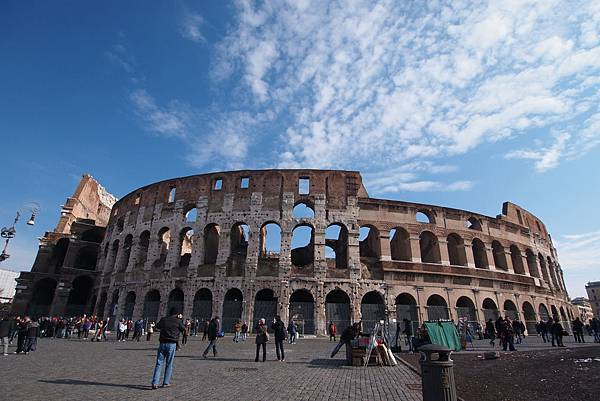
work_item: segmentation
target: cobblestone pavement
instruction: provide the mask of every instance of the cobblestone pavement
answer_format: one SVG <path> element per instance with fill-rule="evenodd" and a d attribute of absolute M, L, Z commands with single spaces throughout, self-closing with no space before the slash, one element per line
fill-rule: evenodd
<path fill-rule="evenodd" d="M 218 357 L 204 360 L 201 355 L 206 344 L 193 337 L 176 356 L 171 387 L 151 391 L 149 385 L 155 361 L 157 341 L 92 343 L 80 340 L 42 339 L 38 342 L 38 350 L 28 355 L 0 356 L 0 384 L 1 398 L 8 400 L 145 400 L 190 400 L 194 399 L 259 401 L 274 400 L 400 400 L 421 401 L 420 377 L 402 364 L 395 367 L 374 367 L 362 368 L 342 366 L 343 349 L 334 360 L 328 357 L 334 343 L 323 339 L 301 339 L 297 345 L 286 345 L 286 362 L 276 361 L 273 341 L 268 344 L 266 363 L 254 363 L 255 344 L 252 337 L 244 343 L 235 344 L 230 338 L 220 339 Z"/>

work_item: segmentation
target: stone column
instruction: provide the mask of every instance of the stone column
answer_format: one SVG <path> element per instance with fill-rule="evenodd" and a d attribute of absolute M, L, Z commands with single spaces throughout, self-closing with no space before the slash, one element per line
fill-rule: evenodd
<path fill-rule="evenodd" d="M 420 244 L 420 240 L 419 236 L 411 234 L 409 238 L 411 250 L 412 260 L 412 262 L 416 262 L 419 263 L 422 261 L 421 256 Z"/>
<path fill-rule="evenodd" d="M 130 272 L 134 270 L 137 260 L 139 256 L 140 246 L 140 241 L 139 236 L 137 237 L 133 237 L 132 243 L 131 247 L 129 260 L 126 268 L 126 272 Z"/>
<path fill-rule="evenodd" d="M 511 255 L 510 251 L 506 251 L 506 248 L 503 252 L 506 263 L 508 273 L 512 273 L 513 274 L 515 273 Z"/>
<path fill-rule="evenodd" d="M 325 303 L 324 284 L 321 280 L 317 285 L 316 289 L 315 308 L 315 334 L 319 334 L 326 335 L 327 333 L 326 313 L 325 308 Z"/>
<path fill-rule="evenodd" d="M 438 239 L 438 244 L 440 252 L 441 264 L 449 266 L 450 264 L 448 248 L 447 241 L 446 239 Z"/>
<path fill-rule="evenodd" d="M 380 249 L 381 251 L 380 260 L 385 261 L 390 261 L 392 260 L 391 249 L 390 239 L 390 235 L 389 231 L 384 230 L 380 232 Z"/>
<path fill-rule="evenodd" d="M 65 313 L 69 295 L 71 288 L 71 283 L 67 283 L 63 282 L 61 278 L 58 283 L 54 293 L 54 297 L 52 303 L 50 307 L 50 316 L 63 316 Z"/>
<path fill-rule="evenodd" d="M 485 244 L 485 248 L 487 260 L 488 260 L 488 264 L 487 268 L 490 270 L 495 271 L 496 269 L 493 251 L 492 247 Z"/>
<path fill-rule="evenodd" d="M 464 239 L 465 248 L 465 252 L 467 264 L 467 267 L 471 268 L 475 268 L 475 263 L 471 240 Z"/>

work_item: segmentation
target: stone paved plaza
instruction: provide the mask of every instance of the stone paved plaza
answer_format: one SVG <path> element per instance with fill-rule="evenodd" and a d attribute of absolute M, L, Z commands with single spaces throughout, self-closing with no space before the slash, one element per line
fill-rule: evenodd
<path fill-rule="evenodd" d="M 177 353 L 171 387 L 150 391 L 149 386 L 155 359 L 157 341 L 92 343 L 78 340 L 56 340 L 40 339 L 38 351 L 26 355 L 11 355 L 0 358 L 2 399 L 27 400 L 190 400 L 195 399 L 260 401 L 267 400 L 421 400 L 420 377 L 401 363 L 396 367 L 377 367 L 361 368 L 342 366 L 343 350 L 332 360 L 328 356 L 334 344 L 324 339 L 301 339 L 297 345 L 286 345 L 286 362 L 276 361 L 273 341 L 269 345 L 266 363 L 254 363 L 254 341 L 252 337 L 244 343 L 234 344 L 230 338 L 221 339 L 217 358 L 202 359 L 201 354 L 206 344 L 197 337 L 190 340 L 186 347 Z"/>

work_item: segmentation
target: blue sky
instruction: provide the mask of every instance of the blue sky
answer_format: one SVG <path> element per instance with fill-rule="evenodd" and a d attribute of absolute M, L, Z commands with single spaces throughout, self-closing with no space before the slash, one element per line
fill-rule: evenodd
<path fill-rule="evenodd" d="M 554 237 L 571 296 L 584 295 L 584 282 L 600 279 L 600 216 L 595 209 L 600 195 L 599 177 L 600 111 L 600 2 L 580 1 L 426 2 L 369 2 L 175 2 L 107 1 L 100 6 L 76 1 L 43 2 L 5 1 L 0 4 L 0 130 L 4 142 L 1 168 L 0 224 L 9 225 L 17 209 L 34 200 L 43 206 L 34 229 L 21 224 L 9 251 L 14 256 L 1 267 L 27 271 L 35 257 L 37 238 L 56 224 L 60 206 L 72 192 L 82 172 L 89 172 L 117 197 L 147 183 L 167 178 L 224 169 L 288 167 L 360 169 L 371 196 L 438 204 L 466 209 L 494 216 L 500 213 L 502 201 L 511 200 L 541 217 Z"/>

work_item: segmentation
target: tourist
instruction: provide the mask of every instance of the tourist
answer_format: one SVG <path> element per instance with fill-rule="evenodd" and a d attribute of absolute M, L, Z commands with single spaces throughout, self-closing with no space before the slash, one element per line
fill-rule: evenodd
<path fill-rule="evenodd" d="M 191 328 L 191 323 L 189 319 L 186 319 L 185 323 L 184 324 L 184 328 L 185 328 L 182 334 L 182 346 L 186 345 Z"/>
<path fill-rule="evenodd" d="M 401 325 L 400 321 L 397 321 L 396 324 L 396 328 L 394 342 L 394 347 L 397 348 L 399 347 L 398 342 L 399 337 L 402 332 Z"/>
<path fill-rule="evenodd" d="M 600 343 L 600 321 L 598 318 L 594 317 L 595 318 L 591 319 L 590 325 L 593 333 L 594 338 L 594 342 L 598 343 L 599 341 Z"/>
<path fill-rule="evenodd" d="M 83 334 L 84 340 L 86 340 L 88 339 L 91 326 L 92 322 L 91 320 L 86 318 L 83 325 Z"/>
<path fill-rule="evenodd" d="M 542 320 L 540 320 L 540 321 L 538 324 L 538 329 L 540 334 L 542 338 L 544 343 L 548 342 L 548 332 L 549 328 L 547 323 Z"/>
<path fill-rule="evenodd" d="M 495 345 L 495 341 L 496 331 L 495 329 L 493 320 L 491 318 L 486 322 L 485 331 L 485 332 L 488 337 L 490 341 L 490 345 L 494 347 Z"/>
<path fill-rule="evenodd" d="M 579 343 L 585 343 L 583 329 L 584 325 L 582 321 L 577 316 L 574 321 L 572 323 L 572 329 L 575 341 Z"/>
<path fill-rule="evenodd" d="M 94 340 L 98 342 L 100 341 L 104 328 L 104 322 L 101 320 L 97 322 L 97 326 L 94 335 L 91 340 L 93 342 Z"/>
<path fill-rule="evenodd" d="M 125 320 L 123 319 L 121 319 L 118 324 L 117 341 L 120 342 L 125 341 L 125 333 L 127 329 L 127 324 Z"/>
<path fill-rule="evenodd" d="M 500 330 L 499 335 L 503 349 L 503 351 L 507 351 L 507 347 L 511 351 L 515 351 L 514 342 L 514 329 L 509 318 L 507 317 L 501 321 Z"/>
<path fill-rule="evenodd" d="M 147 332 L 146 341 L 150 341 L 153 333 L 154 333 L 155 324 L 154 322 L 150 322 L 148 326 Z"/>
<path fill-rule="evenodd" d="M 554 347 L 556 341 L 556 346 L 560 347 L 564 347 L 562 339 L 563 335 L 563 328 L 557 316 L 554 319 L 554 323 L 551 324 L 552 346 Z"/>
<path fill-rule="evenodd" d="M 204 321 L 203 328 L 203 334 L 202 341 L 206 340 L 208 336 L 208 332 L 210 324 L 209 320 L 208 319 Z"/>
<path fill-rule="evenodd" d="M 239 342 L 241 335 L 241 323 L 238 319 L 238 321 L 236 321 L 233 327 L 234 334 L 233 341 L 234 342 Z"/>
<path fill-rule="evenodd" d="M 289 343 L 291 344 L 295 344 L 297 332 L 297 328 L 294 322 L 292 321 L 290 321 L 287 329 L 289 336 Z"/>
<path fill-rule="evenodd" d="M 132 339 L 132 341 L 136 340 L 139 342 L 142 335 L 143 327 L 143 323 L 144 325 L 143 319 L 139 318 L 134 324 L 134 333 Z"/>
<path fill-rule="evenodd" d="M 328 327 L 329 341 L 335 341 L 336 339 L 336 332 L 337 328 L 333 321 L 330 321 Z"/>
<path fill-rule="evenodd" d="M 15 318 L 11 320 L 10 324 L 9 343 L 11 345 L 15 337 L 18 333 L 18 327 L 21 319 L 20 316 L 16 316 Z"/>
<path fill-rule="evenodd" d="M 162 365 L 165 364 L 165 369 L 163 381 L 163 387 L 169 387 L 172 373 L 173 365 L 176 349 L 176 343 L 178 342 L 180 333 L 184 332 L 185 328 L 178 314 L 177 310 L 174 307 L 169 310 L 169 316 L 161 319 L 158 323 L 156 327 L 160 331 L 159 342 L 160 344 L 158 349 L 156 363 L 152 380 L 152 389 L 157 389 L 161 377 Z"/>
<path fill-rule="evenodd" d="M 413 335 L 413 331 L 412 322 L 408 318 L 404 318 L 403 320 L 404 324 L 404 330 L 403 332 L 406 336 L 406 342 L 408 346 L 408 351 L 410 352 L 414 352 Z"/>
<path fill-rule="evenodd" d="M 40 328 L 39 322 L 35 319 L 30 320 L 27 326 L 27 331 L 25 343 L 25 354 L 35 351 L 37 347 L 37 339 L 40 334 L 39 326 Z"/>
<path fill-rule="evenodd" d="M 332 351 L 330 357 L 334 358 L 343 345 L 347 345 L 347 349 L 346 358 L 351 360 L 351 343 L 360 333 L 361 322 L 356 322 L 351 326 L 347 327 L 342 333 L 340 337 L 340 341 Z M 350 352 L 350 355 L 347 353 Z"/>
<path fill-rule="evenodd" d="M 25 316 L 24 318 L 20 320 L 18 327 L 17 340 L 17 349 L 14 354 L 20 354 L 21 352 L 25 352 L 25 342 L 27 335 L 27 327 L 30 320 L 29 316 Z"/>
<path fill-rule="evenodd" d="M 248 337 L 248 327 L 247 322 L 244 321 L 241 328 L 242 341 L 245 341 Z"/>
<path fill-rule="evenodd" d="M 198 327 L 199 321 L 197 318 L 193 318 L 192 320 L 191 331 L 192 329 L 191 335 L 193 336 L 197 336 Z"/>
<path fill-rule="evenodd" d="M 8 355 L 9 336 L 11 327 L 11 323 L 10 319 L 6 316 L 0 321 L 0 340 L 1 344 L 3 347 L 3 354 L 4 356 Z"/>
<path fill-rule="evenodd" d="M 520 321 L 519 322 L 518 318 L 512 321 L 512 326 L 516 340 L 516 344 L 520 344 L 522 343 L 523 333 L 523 328 Z"/>
<path fill-rule="evenodd" d="M 273 323 L 271 327 L 274 332 L 276 350 L 277 360 L 285 361 L 285 357 L 284 348 L 283 344 L 286 337 L 286 327 L 280 316 L 276 316 Z"/>
<path fill-rule="evenodd" d="M 129 339 L 129 335 L 132 330 L 133 332 L 133 323 L 131 320 L 127 320 L 126 323 L 125 339 Z"/>
<path fill-rule="evenodd" d="M 261 346 L 263 355 L 262 359 L 262 363 L 266 361 L 266 344 L 269 340 L 269 336 L 267 331 L 267 327 L 265 324 L 265 318 L 260 318 L 258 324 L 255 328 L 256 336 L 255 345 L 256 343 L 256 351 L 255 362 L 259 362 L 259 353 Z"/>
<path fill-rule="evenodd" d="M 206 358 L 209 351 L 212 349 L 213 355 L 215 358 L 217 355 L 217 351 L 216 344 L 217 340 L 220 330 L 220 322 L 218 317 L 214 317 L 209 323 L 206 328 L 206 335 L 209 341 L 209 343 L 207 347 L 203 353 L 203 357 Z"/>

